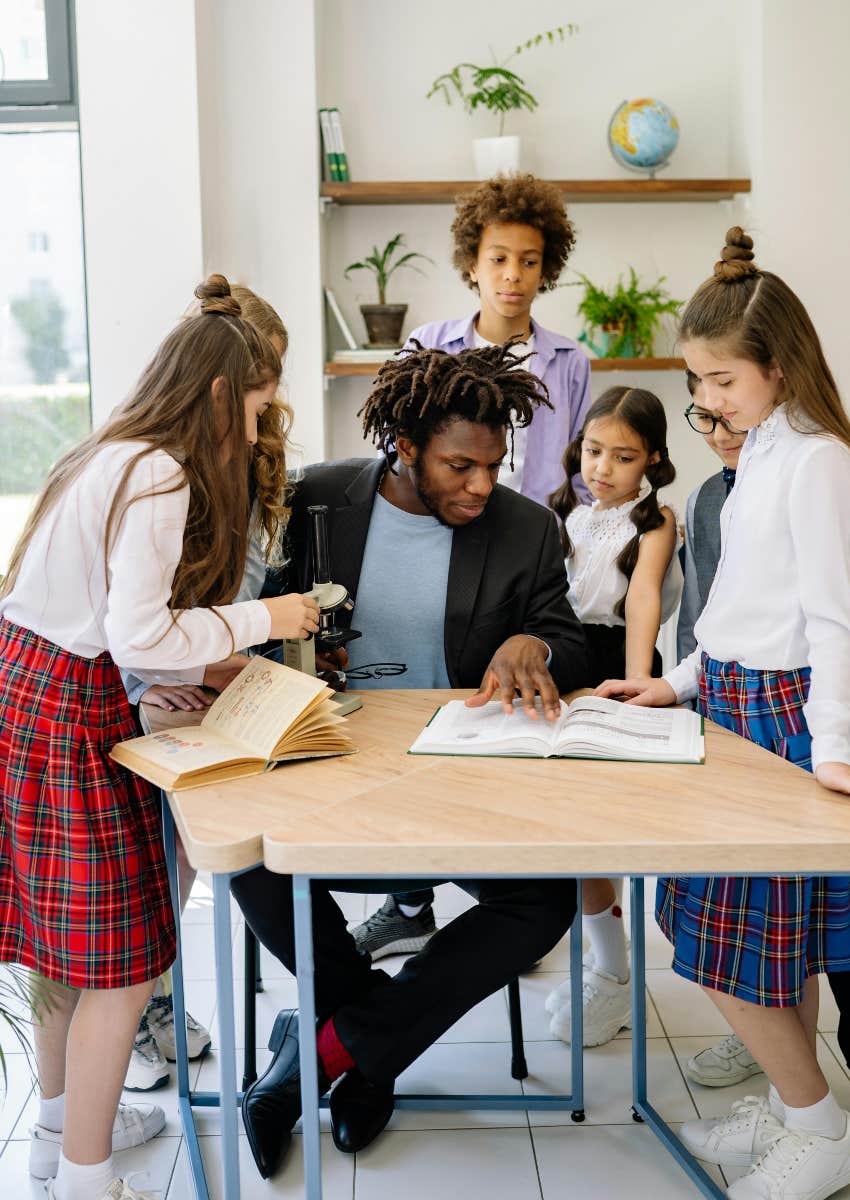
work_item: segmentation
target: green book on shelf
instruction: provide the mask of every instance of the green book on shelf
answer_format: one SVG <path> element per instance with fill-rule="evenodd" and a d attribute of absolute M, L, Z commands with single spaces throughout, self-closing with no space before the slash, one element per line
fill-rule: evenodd
<path fill-rule="evenodd" d="M 323 149 L 323 174 L 329 182 L 340 182 L 339 160 L 334 148 L 334 136 L 331 123 L 330 110 L 326 108 L 319 108 L 319 115 L 321 138 Z"/>
<path fill-rule="evenodd" d="M 350 177 L 347 158 L 345 151 L 342 130 L 340 113 L 338 107 L 333 107 L 328 110 L 330 119 L 333 143 L 336 154 L 340 181 L 345 182 L 349 181 Z"/>
<path fill-rule="evenodd" d="M 609 760 L 704 764 L 704 719 L 692 710 L 673 708 L 647 708 L 589 695 L 574 699 L 569 705 L 561 701 L 561 716 L 555 721 L 547 721 L 537 699 L 538 719 L 527 716 L 519 699 L 515 700 L 513 713 L 505 713 L 499 700 L 476 708 L 468 708 L 463 701 L 451 701 L 439 709 L 408 751 L 413 754 L 559 758 L 583 758 Z"/>

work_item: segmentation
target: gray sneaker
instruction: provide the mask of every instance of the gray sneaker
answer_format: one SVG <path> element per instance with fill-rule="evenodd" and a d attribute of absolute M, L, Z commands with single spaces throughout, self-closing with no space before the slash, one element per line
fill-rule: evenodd
<path fill-rule="evenodd" d="M 731 1034 L 717 1044 L 704 1050 L 687 1060 L 684 1073 L 693 1081 L 707 1087 L 724 1087 L 740 1083 L 754 1075 L 762 1073 L 762 1068 L 735 1034 Z"/>
<path fill-rule="evenodd" d="M 373 962 L 391 954 L 412 953 L 421 950 L 436 931 L 432 905 L 427 903 L 416 916 L 407 917 L 399 909 L 393 896 L 388 895 L 383 906 L 352 931 L 359 953 L 370 956 Z"/>

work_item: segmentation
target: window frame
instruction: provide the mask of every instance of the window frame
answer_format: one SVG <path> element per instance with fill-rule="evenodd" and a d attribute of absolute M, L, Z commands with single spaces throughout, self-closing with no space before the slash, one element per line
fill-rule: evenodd
<path fill-rule="evenodd" d="M 26 80 L 0 81 L 0 124 L 76 122 L 78 116 L 74 16 L 74 0 L 44 0 L 48 75 L 47 80 Z"/>

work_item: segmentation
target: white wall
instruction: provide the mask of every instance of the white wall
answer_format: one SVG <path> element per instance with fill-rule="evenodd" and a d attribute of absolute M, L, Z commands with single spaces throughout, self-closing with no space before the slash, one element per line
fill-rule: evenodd
<path fill-rule="evenodd" d="M 606 0 L 538 1 L 531 9 L 501 0 L 433 0 L 413 22 L 410 9 L 391 0 L 320 0 L 323 32 L 319 47 L 319 103 L 340 107 L 353 179 L 472 178 L 471 138 L 495 132 L 486 113 L 471 117 L 438 99 L 424 100 L 432 79 L 461 60 L 487 61 L 490 45 L 501 60 L 519 40 L 572 19 L 581 31 L 562 45 L 539 47 L 510 65 L 525 77 L 541 106 L 534 114 L 511 114 L 506 130 L 523 138 L 523 166 L 547 178 L 598 178 L 630 176 L 612 160 L 607 143 L 608 118 L 623 99 L 649 94 L 666 102 L 679 117 L 682 137 L 667 175 L 683 177 L 748 176 L 749 131 L 743 98 L 749 83 L 741 77 L 737 39 L 749 38 L 748 1 L 720 0 L 709 6 L 666 0 Z M 570 212 L 579 236 L 568 266 L 609 284 L 631 263 L 645 280 L 665 274 L 671 294 L 684 299 L 711 270 L 729 225 L 746 217 L 746 203 L 736 202 L 684 204 L 572 204 Z M 345 280 L 342 268 L 397 232 L 404 232 L 410 247 L 436 259 L 426 278 L 400 271 L 390 283 L 389 300 L 409 303 L 406 328 L 437 317 L 459 316 L 475 310 L 475 295 L 459 283 L 450 265 L 451 206 L 336 207 L 325 219 L 327 243 L 324 280 L 333 288 L 357 337 L 365 337 L 358 305 L 374 299 L 365 272 Z M 641 373 L 637 381 L 660 394 L 668 410 L 671 455 L 680 472 L 670 495 L 678 506 L 716 462 L 681 417 L 688 398 L 680 373 Z M 355 416 L 369 386 L 362 378 L 330 382 L 329 456 L 366 453 Z M 582 330 L 575 312 L 580 290 L 566 286 L 537 300 L 534 311 L 542 323 L 574 337 Z M 594 393 L 634 376 L 594 373 Z M 673 350 L 670 328 L 655 348 L 660 355 Z"/>
<path fill-rule="evenodd" d="M 294 438 L 303 448 L 306 461 L 317 461 L 325 456 L 325 398 L 322 373 L 323 345 L 319 240 L 319 172 L 315 54 L 315 17 L 313 0 L 198 0 L 198 67 L 205 265 L 253 288 L 279 311 L 289 330 L 291 347 L 286 359 L 285 384 L 296 413 Z"/>
<path fill-rule="evenodd" d="M 93 420 L 98 424 L 128 392 L 158 343 L 188 304 L 202 273 L 201 218 L 194 8 L 192 0 L 76 0 L 82 177 Z"/>
<path fill-rule="evenodd" d="M 756 128 L 754 165 L 753 225 L 757 262 L 781 275 L 802 298 L 818 330 L 847 407 L 850 396 L 850 340 L 847 335 L 847 280 L 850 275 L 850 238 L 846 235 L 850 204 L 850 158 L 847 151 L 847 113 L 850 108 L 850 76 L 846 67 L 850 40 L 850 5 L 844 0 L 819 0 L 813 7 L 790 0 L 771 0 L 760 5 L 762 39 L 757 67 Z"/>

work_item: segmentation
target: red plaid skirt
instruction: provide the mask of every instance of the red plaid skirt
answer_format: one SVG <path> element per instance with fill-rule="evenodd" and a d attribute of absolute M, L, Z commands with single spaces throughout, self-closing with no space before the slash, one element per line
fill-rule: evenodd
<path fill-rule="evenodd" d="M 74 655 L 29 630 L 0 619 L 0 961 L 21 963 L 50 979 L 75 988 L 120 988 L 155 979 L 173 962 L 176 949 L 175 930 L 163 850 L 158 793 L 149 784 L 112 762 L 107 752 L 116 743 L 137 733 L 117 668 L 106 652 L 91 660 Z"/>

